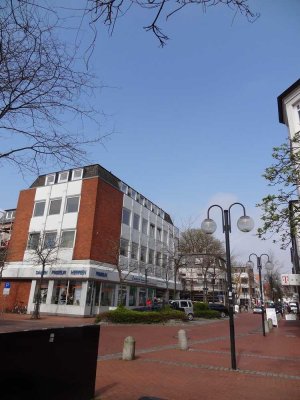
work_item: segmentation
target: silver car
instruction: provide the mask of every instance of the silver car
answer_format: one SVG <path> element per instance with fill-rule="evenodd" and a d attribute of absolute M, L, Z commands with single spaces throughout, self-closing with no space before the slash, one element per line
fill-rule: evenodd
<path fill-rule="evenodd" d="M 170 302 L 170 306 L 175 309 L 177 310 L 184 311 L 190 321 L 194 319 L 194 314 L 193 305 L 191 300 L 171 300 Z"/>

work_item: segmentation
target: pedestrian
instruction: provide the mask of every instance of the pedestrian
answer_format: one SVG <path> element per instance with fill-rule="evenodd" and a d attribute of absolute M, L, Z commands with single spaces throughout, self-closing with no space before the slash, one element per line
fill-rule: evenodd
<path fill-rule="evenodd" d="M 152 302 L 150 298 L 148 298 L 146 302 L 146 306 L 150 309 L 152 308 Z"/>

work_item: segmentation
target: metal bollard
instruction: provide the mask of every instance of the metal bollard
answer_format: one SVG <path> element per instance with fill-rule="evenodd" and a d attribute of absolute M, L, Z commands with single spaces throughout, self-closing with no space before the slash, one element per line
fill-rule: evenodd
<path fill-rule="evenodd" d="M 134 360 L 135 356 L 135 339 L 131 336 L 129 336 L 125 338 L 124 342 L 122 359 L 127 361 Z"/>
<path fill-rule="evenodd" d="M 188 343 L 185 330 L 182 329 L 178 331 L 178 340 L 179 348 L 182 350 L 187 350 L 188 348 Z"/>

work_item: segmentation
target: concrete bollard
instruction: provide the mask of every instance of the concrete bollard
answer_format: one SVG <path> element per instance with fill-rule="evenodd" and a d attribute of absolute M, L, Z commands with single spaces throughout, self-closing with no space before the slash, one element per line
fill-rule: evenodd
<path fill-rule="evenodd" d="M 185 330 L 182 329 L 178 331 L 178 344 L 180 349 L 183 350 L 187 350 L 188 348 L 188 343 Z"/>
<path fill-rule="evenodd" d="M 134 360 L 135 356 L 135 339 L 131 336 L 129 336 L 125 338 L 124 342 L 122 359 L 127 361 Z"/>
<path fill-rule="evenodd" d="M 264 321 L 265 332 L 266 334 L 270 332 L 269 327 L 269 325 L 266 319 Z"/>
<path fill-rule="evenodd" d="M 271 318 L 269 318 L 268 321 L 269 330 L 271 331 L 273 328 L 273 322 Z"/>

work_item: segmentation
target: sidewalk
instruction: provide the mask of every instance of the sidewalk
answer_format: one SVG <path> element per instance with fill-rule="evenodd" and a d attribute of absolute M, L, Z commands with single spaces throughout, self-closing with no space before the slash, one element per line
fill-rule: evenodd
<path fill-rule="evenodd" d="M 261 329 L 261 316 L 244 313 L 235 317 L 235 334 L 237 371 L 231 370 L 231 360 L 228 319 L 204 324 L 189 324 L 174 326 L 102 326 L 100 334 L 100 352 L 96 386 L 96 398 L 103 400 L 117 399 L 128 400 L 137 400 L 144 397 L 173 400 L 197 400 L 201 399 L 236 400 L 284 400 L 300 398 L 300 321 L 279 321 L 279 328 L 275 328 L 264 338 Z M 136 338 L 136 361 L 121 361 L 122 342 L 128 334 Z M 177 350 L 177 334 L 179 329 L 186 329 L 190 347 L 188 351 Z"/>
<path fill-rule="evenodd" d="M 98 400 L 138 400 L 144 398 L 153 398 L 167 400 L 204 400 L 208 399 L 229 400 L 295 400 L 300 398 L 300 321 L 279 321 L 279 328 L 275 328 L 264 338 L 261 329 L 261 316 L 243 312 L 235 318 L 235 335 L 237 371 L 231 370 L 231 358 L 228 319 L 213 321 L 202 320 L 183 324 L 149 325 L 123 325 L 101 324 L 95 397 Z M 9 314 L 2 314 L 0 318 L 0 332 L 28 329 L 39 329 L 49 327 L 76 326 L 94 323 L 94 318 L 79 318 L 44 316 L 39 320 L 31 320 L 29 315 Z M 124 338 L 132 335 L 136 341 L 136 359 L 132 361 L 121 361 Z M 178 329 L 185 329 L 188 337 L 189 351 L 178 350 Z"/>

